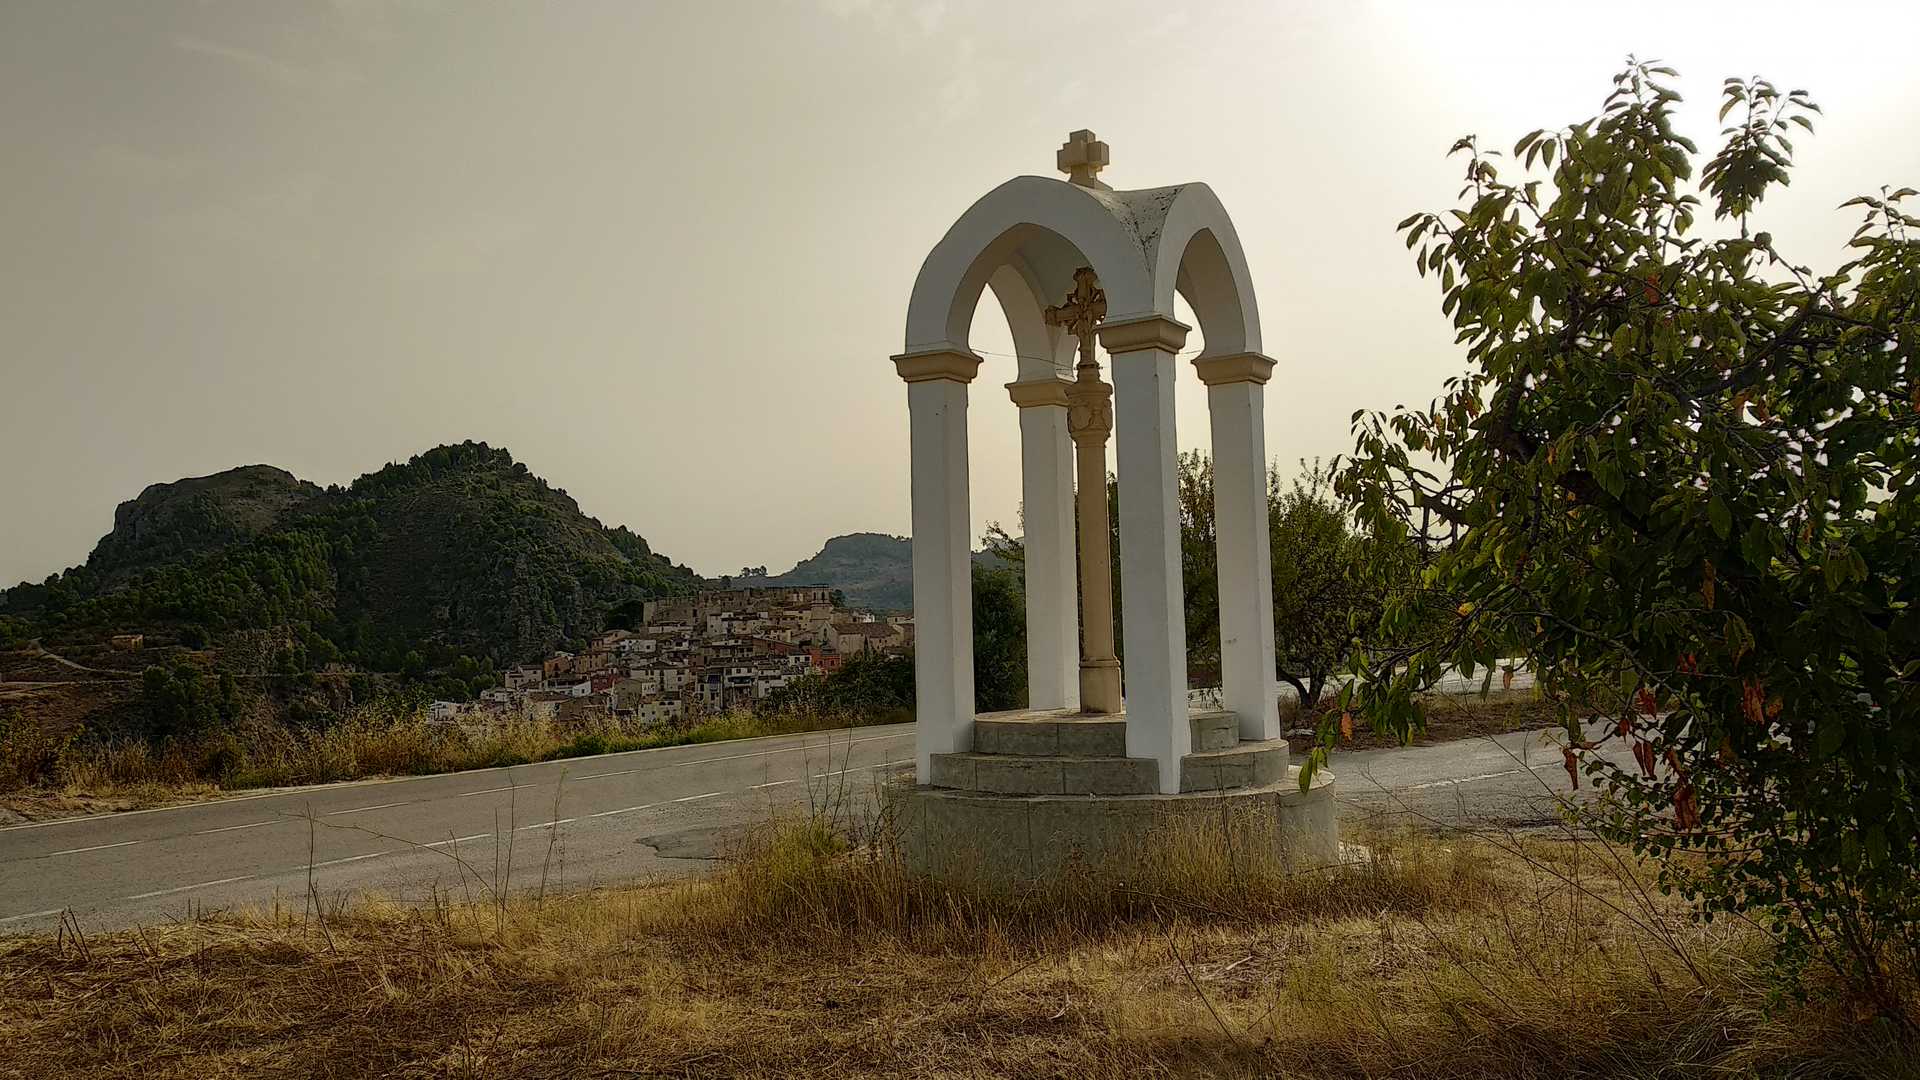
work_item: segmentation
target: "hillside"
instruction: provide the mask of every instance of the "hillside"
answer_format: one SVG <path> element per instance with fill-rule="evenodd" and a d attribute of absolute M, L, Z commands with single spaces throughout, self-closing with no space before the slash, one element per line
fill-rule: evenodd
<path fill-rule="evenodd" d="M 765 586 L 826 584 L 844 593 L 848 606 L 884 611 L 909 611 L 912 606 L 912 577 L 911 542 L 908 538 L 877 533 L 854 533 L 829 538 L 818 553 L 797 563 L 791 571 L 777 575 L 736 578 L 736 584 L 743 586 Z"/>
<path fill-rule="evenodd" d="M 842 591 L 849 606 L 874 610 L 907 612 L 912 610 L 912 547 L 910 538 L 877 533 L 854 533 L 829 538 L 818 553 L 798 563 L 791 571 L 776 575 L 745 576 L 734 580 L 740 586 L 763 586 L 825 584 Z M 974 562 L 996 567 L 1004 562 L 987 551 L 974 552 Z"/>
<path fill-rule="evenodd" d="M 124 580 L 145 569 L 223 549 L 253 539 L 283 522 L 289 512 L 323 493 L 321 488 L 269 465 L 249 465 L 206 476 L 152 485 L 116 508 L 113 528 L 99 543 L 87 561 L 87 568 L 111 580 Z"/>
<path fill-rule="evenodd" d="M 115 526 L 88 561 L 47 585 L 24 585 L 8 592 L 0 608 L 36 634 L 71 637 L 125 630 L 174 632 L 186 638 L 216 638 L 235 631 L 289 625 L 361 664 L 392 671 L 410 651 L 470 654 L 504 662 L 530 657 L 598 632 L 634 601 L 697 587 L 692 571 L 652 552 L 644 539 L 624 528 L 610 529 L 582 513 L 572 497 L 533 475 L 506 451 L 471 442 L 435 449 L 361 477 L 346 488 L 322 489 L 264 465 L 152 487 L 116 511 Z"/>

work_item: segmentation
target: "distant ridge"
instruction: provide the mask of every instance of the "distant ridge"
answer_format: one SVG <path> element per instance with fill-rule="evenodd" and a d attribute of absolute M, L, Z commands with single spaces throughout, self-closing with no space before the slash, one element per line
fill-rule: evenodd
<path fill-rule="evenodd" d="M 652 551 L 645 539 L 623 527 L 609 528 L 581 512 L 573 498 L 528 471 L 505 450 L 469 441 L 435 448 L 360 477 L 346 488 L 322 489 L 271 466 L 255 465 L 149 487 L 116 510 L 114 527 L 85 563 L 44 584 L 24 584 L 0 594 L 0 613 L 24 620 L 30 633 L 172 632 L 213 639 L 234 631 L 287 626 L 329 642 L 346 658 L 384 671 L 399 668 L 410 651 L 450 651 L 509 663 L 583 640 L 615 621 L 631 619 L 639 600 L 698 588 L 696 573 Z"/>
<path fill-rule="evenodd" d="M 796 564 L 792 570 L 778 575 L 747 575 L 733 579 L 735 584 L 745 586 L 826 584 L 842 592 L 849 606 L 883 612 L 911 612 L 913 603 L 911 539 L 907 537 L 862 531 L 829 538 L 818 553 Z M 974 562 L 990 565 L 1002 565 L 997 557 L 985 551 L 973 553 Z"/>

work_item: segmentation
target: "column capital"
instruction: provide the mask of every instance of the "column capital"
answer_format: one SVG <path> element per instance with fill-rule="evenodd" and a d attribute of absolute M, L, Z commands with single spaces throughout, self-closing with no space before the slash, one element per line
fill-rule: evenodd
<path fill-rule="evenodd" d="M 1114 393 L 1112 386 L 1096 378 L 1079 380 L 1070 384 L 1067 395 L 1070 406 L 1068 414 L 1068 425 L 1070 436 L 1077 445 L 1099 448 L 1104 456 L 1104 448 L 1113 430 L 1112 400 Z"/>
<path fill-rule="evenodd" d="M 942 348 L 909 352 L 891 357 L 901 378 L 908 383 L 935 381 L 971 382 L 982 362 L 980 357 L 967 351 Z"/>
<path fill-rule="evenodd" d="M 1067 390 L 1070 384 L 1051 375 L 1009 382 L 1005 386 L 1014 404 L 1022 409 L 1043 406 L 1056 406 L 1064 408 L 1068 405 Z"/>
<path fill-rule="evenodd" d="M 1176 354 L 1184 345 L 1190 326 L 1158 313 L 1140 317 L 1105 321 L 1099 328 L 1100 343 L 1112 354 L 1156 348 Z"/>
<path fill-rule="evenodd" d="M 1208 386 L 1241 383 L 1265 384 L 1269 381 L 1276 362 L 1271 358 L 1258 353 L 1240 353 L 1212 356 L 1202 356 L 1195 359 L 1193 364 L 1202 382 Z"/>

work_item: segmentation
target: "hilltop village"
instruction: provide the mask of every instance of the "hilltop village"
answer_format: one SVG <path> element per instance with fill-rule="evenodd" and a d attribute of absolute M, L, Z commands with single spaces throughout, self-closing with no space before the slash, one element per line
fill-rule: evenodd
<path fill-rule="evenodd" d="M 905 652 L 913 644 L 914 628 L 911 615 L 882 615 L 840 607 L 829 585 L 708 590 L 645 602 L 641 628 L 606 630 L 577 653 L 557 651 L 539 663 L 513 666 L 502 673 L 502 686 L 484 691 L 477 702 L 434 701 L 428 710 L 433 719 L 447 721 L 476 718 L 476 714 L 519 712 L 538 718 L 576 719 L 600 712 L 646 726 L 751 707 L 771 693 L 809 675 L 830 675 L 852 656 Z"/>

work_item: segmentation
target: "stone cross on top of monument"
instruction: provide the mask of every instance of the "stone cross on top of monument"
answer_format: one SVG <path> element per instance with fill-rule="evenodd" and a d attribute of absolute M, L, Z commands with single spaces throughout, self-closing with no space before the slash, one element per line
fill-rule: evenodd
<path fill-rule="evenodd" d="M 1112 190 L 1108 185 L 1098 180 L 1096 174 L 1110 163 L 1109 147 L 1090 130 L 1083 129 L 1072 132 L 1056 154 L 1057 169 L 1068 174 L 1068 181 L 1074 185 L 1100 190 Z"/>
<path fill-rule="evenodd" d="M 1045 323 L 1062 327 L 1079 339 L 1083 352 L 1090 350 L 1097 325 L 1105 318 L 1107 305 L 1105 294 L 1099 287 L 1096 273 L 1089 267 L 1082 267 L 1075 272 L 1073 289 L 1061 305 L 1047 307 L 1043 314 Z"/>

